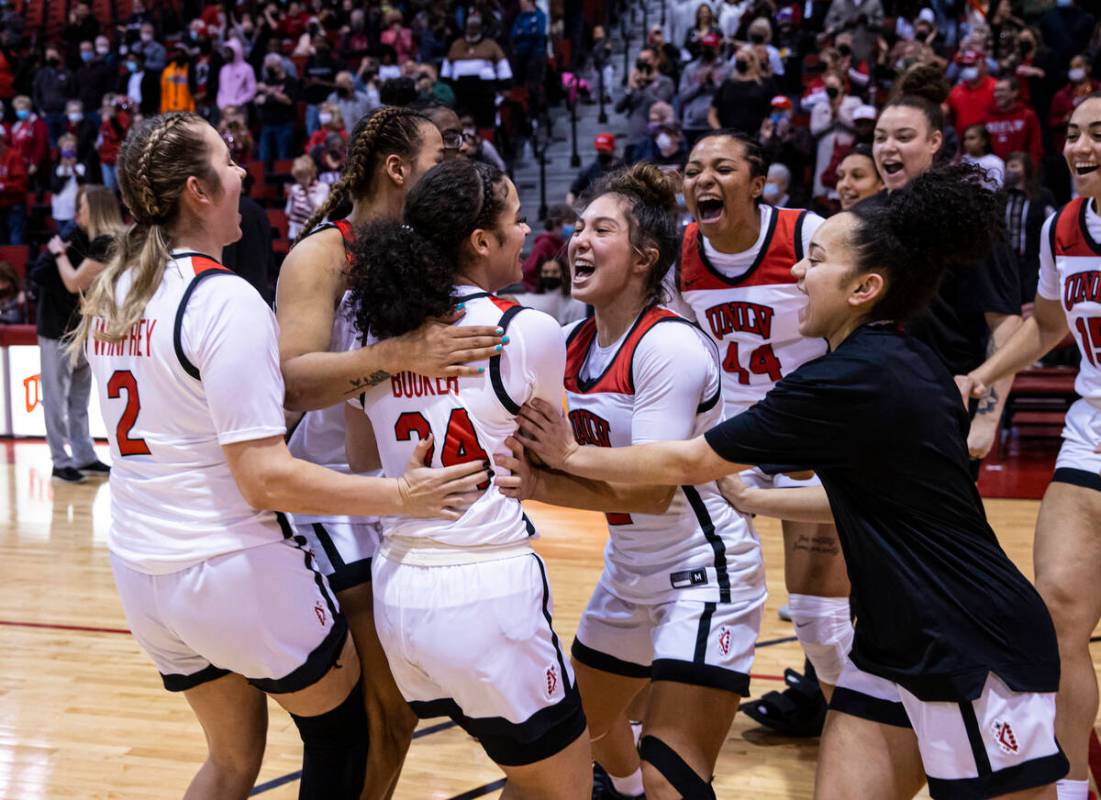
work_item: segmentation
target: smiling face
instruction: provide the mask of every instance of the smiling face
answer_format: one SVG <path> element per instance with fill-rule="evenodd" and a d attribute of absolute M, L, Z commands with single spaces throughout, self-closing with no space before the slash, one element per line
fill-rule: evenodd
<path fill-rule="evenodd" d="M 520 214 L 521 205 L 515 185 L 507 178 L 503 178 L 507 191 L 504 207 L 496 220 L 496 230 L 472 233 L 472 241 L 480 236 L 487 246 L 485 253 L 485 276 L 489 285 L 485 287 L 490 292 L 521 281 L 523 277 L 521 254 L 527 236 L 531 230 L 526 221 Z M 496 191 L 500 191 L 499 183 L 495 185 Z"/>
<path fill-rule="evenodd" d="M 571 293 L 579 300 L 600 309 L 617 301 L 632 283 L 637 282 L 641 286 L 646 281 L 647 261 L 636 249 L 631 240 L 630 222 L 627 217 L 626 201 L 616 194 L 604 194 L 593 200 L 581 214 L 567 248 L 571 277 Z"/>
<path fill-rule="evenodd" d="M 206 144 L 212 180 L 199 183 L 209 204 L 201 207 L 202 223 L 210 232 L 217 232 L 218 240 L 227 245 L 237 241 L 241 238 L 239 201 L 245 170 L 233 163 L 227 144 L 210 124 L 202 124 L 202 136 Z"/>
<path fill-rule="evenodd" d="M 902 188 L 911 180 L 929 169 L 944 137 L 940 131 L 932 130 L 924 113 L 920 109 L 910 106 L 896 105 L 887 107 L 880 115 L 875 128 L 873 150 L 876 165 L 888 190 L 893 191 Z"/>
<path fill-rule="evenodd" d="M 701 230 L 708 239 L 722 238 L 740 221 L 756 213 L 756 199 L 763 193 L 766 175 L 753 175 L 753 166 L 747 157 L 746 144 L 726 136 L 713 136 L 701 140 L 693 149 L 685 168 L 683 191 L 688 212 L 698 221 Z"/>
<path fill-rule="evenodd" d="M 1075 189 L 1079 194 L 1101 199 L 1101 127 L 1101 99 L 1092 98 L 1084 101 L 1075 109 L 1068 124 L 1064 155 L 1074 181 Z"/>
<path fill-rule="evenodd" d="M 884 184 L 877 171 L 873 160 L 862 154 L 850 154 L 844 158 L 837 168 L 837 188 L 842 210 L 847 211 L 858 202 L 879 192 L 884 188 Z"/>
<path fill-rule="evenodd" d="M 799 331 L 801 336 L 812 338 L 830 338 L 846 328 L 854 319 L 867 313 L 861 304 L 855 303 L 853 296 L 863 277 L 853 272 L 855 258 L 849 241 L 858 223 L 854 215 L 843 212 L 830 218 L 817 229 L 804 259 L 793 266 L 792 273 L 797 279 L 799 288 L 809 299 L 799 315 Z"/>

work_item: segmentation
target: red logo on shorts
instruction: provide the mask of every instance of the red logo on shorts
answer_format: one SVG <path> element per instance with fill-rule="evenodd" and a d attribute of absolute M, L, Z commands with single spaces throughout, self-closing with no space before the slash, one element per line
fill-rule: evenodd
<path fill-rule="evenodd" d="M 725 657 L 729 654 L 731 646 L 731 634 L 730 629 L 724 626 L 720 630 L 718 639 L 718 643 L 720 654 Z"/>
<path fill-rule="evenodd" d="M 557 688 L 558 682 L 558 677 L 556 667 L 552 665 L 546 669 L 546 688 L 548 696 L 553 696 Z"/>
<path fill-rule="evenodd" d="M 319 620 L 319 623 L 324 627 L 326 620 L 326 615 L 325 610 L 319 600 L 315 604 L 314 610 Z"/>
<path fill-rule="evenodd" d="M 1019 746 L 1010 724 L 999 720 L 995 720 L 993 727 L 994 736 L 999 748 L 1005 753 L 1010 754 L 1017 754 L 1019 751 Z"/>

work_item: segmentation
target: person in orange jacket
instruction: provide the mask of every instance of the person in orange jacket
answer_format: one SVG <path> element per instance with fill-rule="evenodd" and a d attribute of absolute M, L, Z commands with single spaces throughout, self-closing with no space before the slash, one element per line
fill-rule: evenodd
<path fill-rule="evenodd" d="M 160 113 L 177 112 L 194 112 L 196 108 L 192 87 L 191 68 L 191 58 L 186 48 L 180 46 L 173 52 L 171 61 L 165 67 L 161 76 L 161 98 Z"/>

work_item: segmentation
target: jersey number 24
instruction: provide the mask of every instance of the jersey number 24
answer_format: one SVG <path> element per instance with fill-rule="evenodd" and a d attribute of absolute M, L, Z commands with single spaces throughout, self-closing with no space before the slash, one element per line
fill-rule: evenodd
<path fill-rule="evenodd" d="M 466 409 L 456 408 L 451 411 L 440 455 L 440 464 L 445 467 L 476 461 L 488 461 L 489 457 L 480 443 Z M 411 441 L 413 433 L 422 441 L 432 433 L 428 419 L 421 412 L 402 412 L 395 424 L 395 434 L 398 441 Z M 424 461 L 425 466 L 431 467 L 436 446 L 432 445 L 426 454 Z M 488 479 L 477 487 L 481 490 L 488 488 L 489 484 Z"/>

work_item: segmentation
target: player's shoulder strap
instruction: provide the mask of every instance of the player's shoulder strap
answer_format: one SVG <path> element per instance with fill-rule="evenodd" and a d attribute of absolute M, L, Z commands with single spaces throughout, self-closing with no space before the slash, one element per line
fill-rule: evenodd
<path fill-rule="evenodd" d="M 174 258 L 190 257 L 193 270 L 195 274 L 186 288 L 177 309 L 173 326 L 173 345 L 176 356 L 183 370 L 195 380 L 201 380 L 200 372 L 184 353 L 182 342 L 182 326 L 187 306 L 192 296 L 201 283 L 220 275 L 226 275 L 241 278 L 237 274 L 213 259 L 203 255 L 194 253 L 175 254 Z"/>
<path fill-rule="evenodd" d="M 490 292 L 481 292 L 460 297 L 463 303 L 483 298 L 494 304 L 503 313 L 496 324 L 506 333 L 510 324 L 520 312 L 527 308 L 518 303 L 498 297 Z M 521 404 L 516 402 L 507 392 L 501 373 L 501 354 L 489 358 L 489 369 L 491 384 L 500 403 L 511 414 L 515 415 L 520 413 Z"/>
<path fill-rule="evenodd" d="M 1101 254 L 1101 245 L 1094 241 L 1089 232 L 1086 219 L 1090 197 L 1081 196 L 1073 199 L 1056 213 L 1049 230 L 1049 240 L 1052 256 L 1095 257 Z"/>
<path fill-rule="evenodd" d="M 301 237 L 296 244 L 322 231 L 327 230 L 335 229 L 340 232 L 344 245 L 346 258 L 350 264 L 353 258 L 353 248 L 355 241 L 355 232 L 351 222 L 347 218 L 333 221 L 325 221 L 316 226 Z"/>

